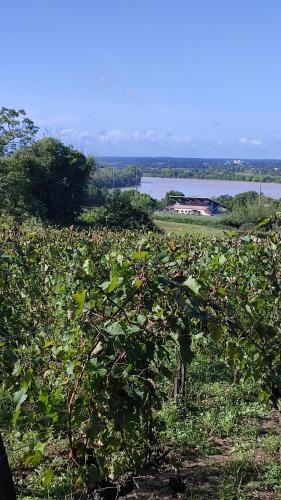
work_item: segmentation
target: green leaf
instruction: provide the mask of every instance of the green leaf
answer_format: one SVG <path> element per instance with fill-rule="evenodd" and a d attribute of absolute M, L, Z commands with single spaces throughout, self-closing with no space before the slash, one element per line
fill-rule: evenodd
<path fill-rule="evenodd" d="M 20 415 L 20 409 L 18 409 L 13 412 L 12 422 L 14 427 L 16 426 L 18 419 Z"/>
<path fill-rule="evenodd" d="M 225 295 L 225 288 L 221 287 L 219 287 L 218 290 L 218 294 L 220 297 L 224 297 Z"/>
<path fill-rule="evenodd" d="M 147 257 L 150 254 L 146 251 L 140 251 L 138 252 L 134 252 L 133 254 L 133 258 L 137 260 L 141 260 Z"/>
<path fill-rule="evenodd" d="M 22 369 L 20 360 L 17 360 L 14 366 L 14 371 L 13 369 L 12 375 L 17 376 L 20 374 L 21 370 Z"/>
<path fill-rule="evenodd" d="M 124 335 L 124 331 L 120 323 L 116 322 L 108 326 L 107 329 L 106 329 L 109 334 L 114 335 Z"/>
<path fill-rule="evenodd" d="M 252 316 L 252 311 L 251 307 L 247 304 L 246 304 L 245 308 L 248 313 Z"/>
<path fill-rule="evenodd" d="M 199 294 L 200 286 L 195 279 L 191 276 L 189 276 L 183 283 L 183 285 L 187 287 L 196 295 L 198 295 Z"/>
<path fill-rule="evenodd" d="M 219 262 L 219 265 L 223 266 L 227 260 L 225 256 L 223 255 L 224 254 L 220 255 L 218 262 Z"/>
<path fill-rule="evenodd" d="M 266 226 L 269 224 L 270 220 L 270 218 L 266 218 L 264 219 L 260 222 L 259 223 L 257 227 L 261 227 Z"/>
<path fill-rule="evenodd" d="M 43 455 L 41 451 L 33 449 L 32 451 L 29 450 L 28 452 L 24 453 L 23 458 L 23 460 L 26 465 L 30 465 L 34 467 L 38 466 L 40 464 Z"/>
<path fill-rule="evenodd" d="M 138 388 L 134 388 L 133 390 L 136 395 L 142 398 L 143 398 L 144 394 L 144 391 L 143 391 Z"/>
<path fill-rule="evenodd" d="M 71 361 L 67 361 L 66 366 L 66 372 L 68 376 L 69 376 L 73 375 L 74 367 L 73 363 Z"/>
<path fill-rule="evenodd" d="M 13 400 L 16 405 L 16 409 L 19 409 L 23 403 L 27 398 L 27 390 L 23 388 L 22 388 L 14 394 Z"/>
<path fill-rule="evenodd" d="M 211 332 L 212 338 L 215 342 L 216 340 L 216 342 L 221 340 L 223 333 L 223 329 L 222 331 L 221 325 L 213 321 L 209 321 L 208 323 L 208 327 L 210 334 Z"/>
<path fill-rule="evenodd" d="M 47 406 L 49 397 L 48 392 L 46 390 L 42 389 L 39 395 L 38 400 L 38 401 L 42 403 L 46 406 Z"/>
<path fill-rule="evenodd" d="M 110 284 L 110 281 L 106 281 L 104 282 L 100 285 L 100 288 L 105 291 L 106 290 L 107 290 Z"/>
<path fill-rule="evenodd" d="M 107 369 L 105 368 L 100 367 L 100 363 L 98 362 L 97 358 L 91 358 L 89 362 L 89 368 L 90 368 L 96 372 L 94 373 L 100 377 L 105 377 L 107 374 Z"/>
<path fill-rule="evenodd" d="M 44 348 L 46 348 L 53 347 L 54 343 L 54 340 L 52 339 L 48 339 L 50 340 L 46 340 L 44 344 Z"/>
<path fill-rule="evenodd" d="M 41 442 L 37 442 L 34 447 L 34 450 L 43 453 L 46 446 L 46 444 Z"/>
<path fill-rule="evenodd" d="M 34 369 L 30 368 L 28 370 L 23 376 L 21 380 L 21 386 L 23 389 L 28 390 L 31 385 L 33 378 L 33 370 Z"/>
<path fill-rule="evenodd" d="M 86 290 L 81 290 L 80 292 L 76 292 L 73 296 L 74 299 L 78 306 L 76 310 L 75 311 L 75 317 L 79 316 L 82 311 L 84 307 L 86 296 Z"/>
<path fill-rule="evenodd" d="M 96 369 L 98 368 L 99 364 L 99 363 L 96 357 L 95 358 L 91 358 L 89 362 L 91 367 L 91 368 Z"/>
<path fill-rule="evenodd" d="M 107 288 L 108 292 L 110 292 L 114 291 L 118 283 L 118 276 L 114 276 L 109 283 Z"/>
<path fill-rule="evenodd" d="M 269 391 L 261 390 L 258 395 L 259 400 L 264 401 L 268 401 L 268 400 L 270 396 L 271 395 L 267 392 Z"/>
<path fill-rule="evenodd" d="M 53 472 L 51 468 L 49 467 L 48 467 L 43 476 L 43 484 L 45 487 L 49 487 L 51 484 L 53 477 Z"/>
<path fill-rule="evenodd" d="M 143 325 L 145 323 L 146 319 L 147 319 L 145 315 L 141 314 L 138 314 L 137 319 L 138 323 L 141 325 Z"/>
<path fill-rule="evenodd" d="M 130 325 L 129 327 L 128 325 L 127 332 L 130 334 L 137 333 L 141 331 L 140 327 L 136 325 Z"/>
<path fill-rule="evenodd" d="M 93 264 L 92 262 L 88 257 L 84 262 L 82 267 L 86 274 L 92 276 L 93 274 Z"/>

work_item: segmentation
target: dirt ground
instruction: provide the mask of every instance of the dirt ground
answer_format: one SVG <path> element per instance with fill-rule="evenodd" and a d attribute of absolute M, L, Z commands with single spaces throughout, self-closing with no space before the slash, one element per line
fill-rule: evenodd
<path fill-rule="evenodd" d="M 154 500 L 158 499 L 165 500 L 169 500 L 175 498 L 203 500 L 209 499 L 220 500 L 237 500 L 244 499 L 273 500 L 280 499 L 281 496 L 273 491 L 259 491 L 253 484 L 253 489 L 248 491 L 246 495 L 233 496 L 232 492 L 222 494 L 221 489 L 221 484 L 223 479 L 224 469 L 232 462 L 234 450 L 233 441 L 226 439 L 218 439 L 216 442 L 218 454 L 202 457 L 198 457 L 194 454 L 185 457 L 181 457 L 180 461 L 174 458 L 174 462 L 177 462 L 176 467 L 169 465 L 164 466 L 159 470 L 152 471 L 147 475 L 136 477 L 134 479 L 135 487 L 132 493 L 128 494 L 124 497 L 128 500 Z M 257 451 L 256 458 L 257 464 L 263 460 L 262 452 Z M 265 431 L 275 425 L 274 421 L 271 426 L 268 421 L 265 425 Z"/>

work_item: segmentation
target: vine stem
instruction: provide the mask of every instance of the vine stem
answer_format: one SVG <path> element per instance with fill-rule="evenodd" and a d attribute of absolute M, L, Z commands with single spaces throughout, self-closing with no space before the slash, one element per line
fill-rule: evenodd
<path fill-rule="evenodd" d="M 79 376 L 76 381 L 73 389 L 70 393 L 68 397 L 68 401 L 67 405 L 68 415 L 67 422 L 68 420 L 68 433 L 67 431 L 70 453 L 70 457 L 75 464 L 78 465 L 76 458 L 73 442 L 72 419 L 73 408 L 79 388 L 83 378 L 86 368 L 87 364 L 89 361 L 94 351 L 100 340 L 101 336 L 102 335 L 98 334 L 94 345 L 89 352 L 82 368 L 80 372 Z"/>

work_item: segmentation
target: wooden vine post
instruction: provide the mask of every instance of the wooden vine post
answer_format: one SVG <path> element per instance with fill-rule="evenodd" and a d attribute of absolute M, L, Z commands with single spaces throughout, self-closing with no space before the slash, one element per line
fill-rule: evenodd
<path fill-rule="evenodd" d="M 0 500 L 16 500 L 16 494 L 14 485 L 11 471 L 6 451 L 2 437 L 0 432 Z"/>

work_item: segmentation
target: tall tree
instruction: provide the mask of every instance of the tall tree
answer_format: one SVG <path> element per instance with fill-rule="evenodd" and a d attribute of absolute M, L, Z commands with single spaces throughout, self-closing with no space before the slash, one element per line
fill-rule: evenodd
<path fill-rule="evenodd" d="M 37 141 L 30 146 L 17 151 L 10 157 L 5 159 L 0 170 L 0 185 L 2 177 L 6 171 L 6 192 L 3 208 L 14 215 L 25 212 L 42 218 L 56 224 L 72 224 L 80 213 L 85 197 L 85 191 L 89 175 L 94 166 L 94 158 L 87 158 L 80 152 L 64 144 L 56 139 L 49 137 Z"/>
<path fill-rule="evenodd" d="M 37 133 L 38 129 L 34 124 L 33 121 L 26 116 L 26 112 L 21 109 L 19 110 L 3 107 L 0 110 L 0 157 L 13 153 L 17 148 L 25 146 L 29 144 Z"/>

